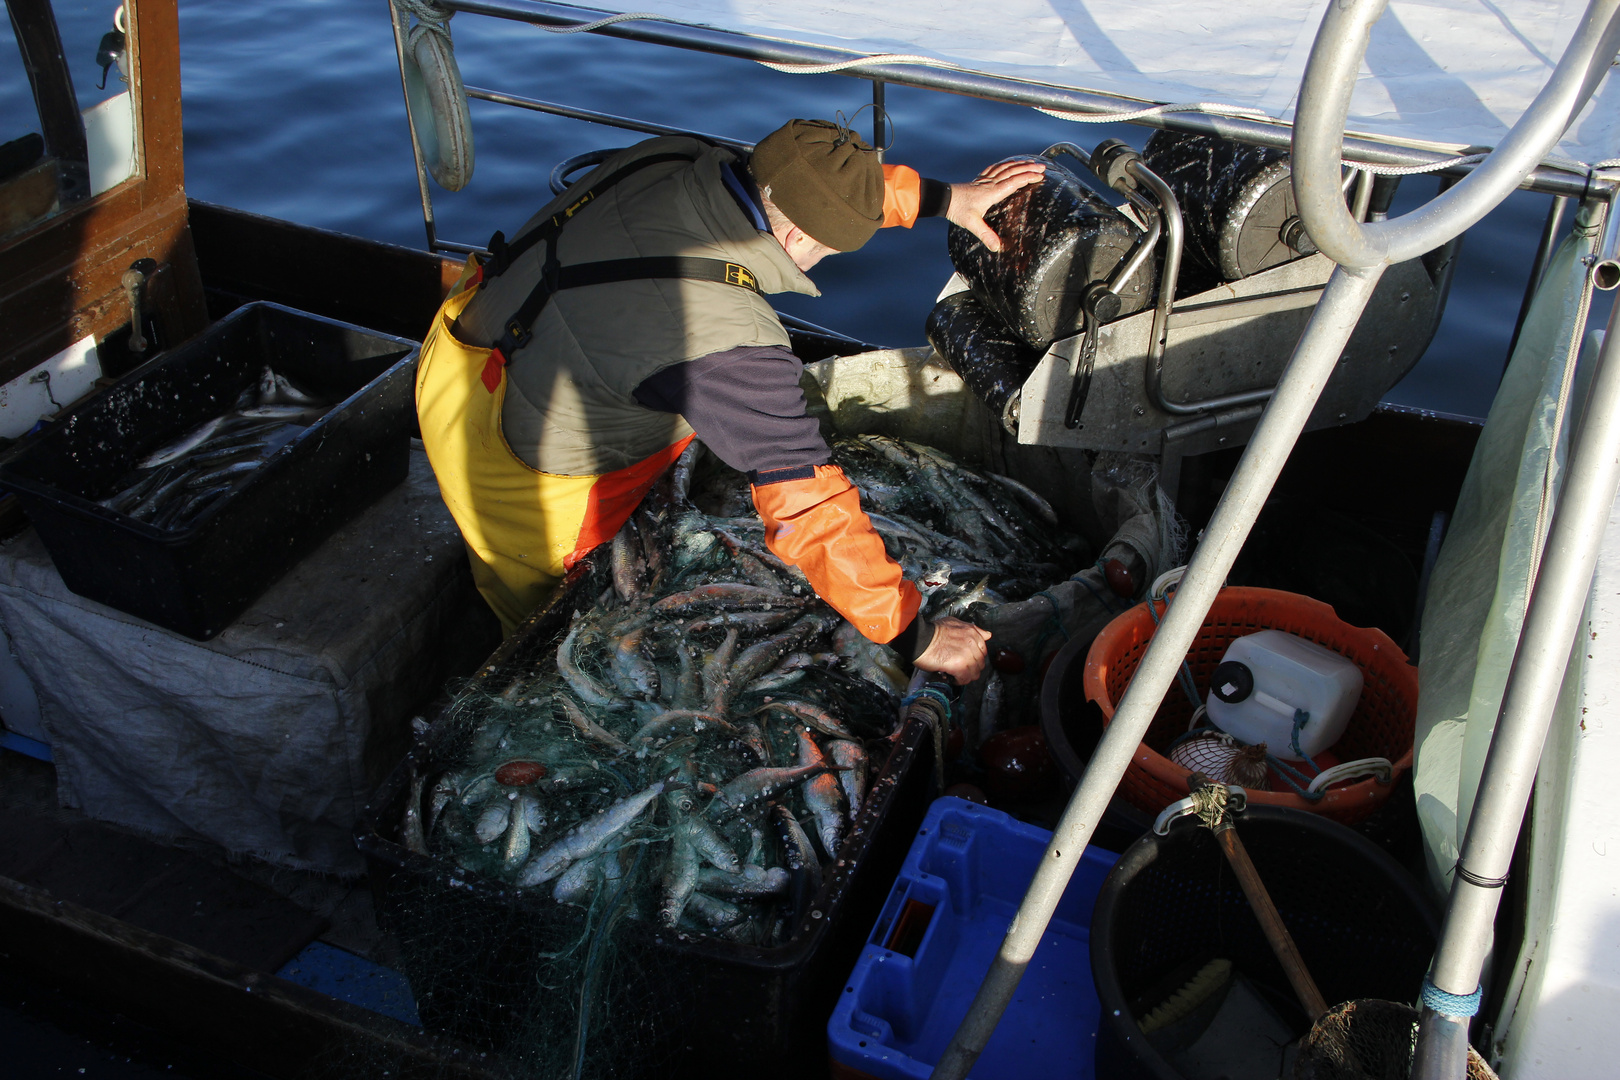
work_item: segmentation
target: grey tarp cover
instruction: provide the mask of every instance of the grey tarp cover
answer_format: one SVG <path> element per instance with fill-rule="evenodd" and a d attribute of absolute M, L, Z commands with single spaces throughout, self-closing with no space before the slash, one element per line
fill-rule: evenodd
<path fill-rule="evenodd" d="M 453 669 L 468 671 L 498 643 L 498 629 L 472 586 L 463 546 L 421 450 L 415 449 L 408 478 L 273 585 L 238 621 L 213 640 L 200 644 L 69 592 L 32 529 L 0 549 L 0 618 L 22 666 L 35 685 L 55 758 L 61 802 L 99 818 L 165 837 L 194 836 L 286 865 L 345 874 L 359 872 L 363 865 L 350 837 L 373 785 L 401 757 L 409 742 L 409 711 L 437 692 Z"/>

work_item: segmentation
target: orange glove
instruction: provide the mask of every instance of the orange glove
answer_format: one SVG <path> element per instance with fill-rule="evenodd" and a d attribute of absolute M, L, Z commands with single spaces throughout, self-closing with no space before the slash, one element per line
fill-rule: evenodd
<path fill-rule="evenodd" d="M 822 465 L 804 469 L 812 475 L 752 487 L 753 501 L 765 524 L 765 543 L 772 554 L 803 571 L 818 595 L 874 642 L 889 643 L 917 618 L 922 598 L 915 586 L 902 578 L 901 568 L 889 556 L 860 505 L 858 491 L 835 465 Z"/>
<path fill-rule="evenodd" d="M 910 167 L 898 165 L 884 165 L 884 219 L 881 227 L 886 228 L 898 225 L 911 229 L 917 218 L 921 207 L 922 181 L 920 175 Z"/>

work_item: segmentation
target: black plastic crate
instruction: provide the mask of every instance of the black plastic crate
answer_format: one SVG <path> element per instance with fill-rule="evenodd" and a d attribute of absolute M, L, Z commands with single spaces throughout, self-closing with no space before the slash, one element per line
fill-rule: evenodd
<path fill-rule="evenodd" d="M 682 1077 L 768 1075 L 774 1078 L 825 1077 L 827 1068 L 826 1024 L 933 796 L 932 735 L 927 723 L 906 724 L 876 776 L 859 821 L 818 893 L 804 902 L 790 941 L 766 949 L 708 937 L 689 937 L 627 920 L 617 933 L 622 948 L 615 977 L 622 983 L 599 1036 L 636 1047 L 626 1054 L 612 1050 L 587 1075 Z M 553 901 L 549 884 L 528 891 L 480 878 L 440 856 L 412 853 L 400 842 L 400 829 L 413 775 L 430 775 L 441 749 L 460 741 L 455 718 L 442 710 L 410 756 L 385 780 L 362 816 L 356 842 L 366 856 L 382 926 L 396 938 L 424 1025 L 460 1040 L 521 1059 L 536 987 L 546 981 L 546 955 L 579 935 L 584 913 Z M 477 672 L 472 685 L 501 687 L 534 666 L 549 664 L 574 612 L 590 605 L 610 581 L 605 559 L 592 556 L 577 564 L 554 599 L 530 617 Z"/>
<path fill-rule="evenodd" d="M 414 370 L 418 347 L 415 343 L 262 301 L 239 308 L 195 339 L 154 359 L 77 407 L 0 462 L 0 486 L 15 493 L 72 591 L 199 640 L 208 640 L 226 627 L 280 576 L 342 524 L 404 479 L 408 468 L 410 432 L 414 429 Z M 97 504 L 143 457 L 228 408 L 266 366 L 316 393 L 344 399 L 266 462 L 242 487 L 223 497 L 185 529 L 163 530 Z"/>

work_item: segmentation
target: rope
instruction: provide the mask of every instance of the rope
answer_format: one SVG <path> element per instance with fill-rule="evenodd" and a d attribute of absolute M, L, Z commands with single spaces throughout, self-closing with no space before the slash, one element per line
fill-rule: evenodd
<path fill-rule="evenodd" d="M 1108 614 L 1116 614 L 1115 609 L 1105 597 L 1089 582 L 1080 574 L 1076 574 L 1070 579 L 1083 585 L 1104 610 Z M 1036 595 L 1045 595 L 1043 592 Z"/>
<path fill-rule="evenodd" d="M 1219 829 L 1226 815 L 1226 807 L 1229 793 L 1226 784 L 1211 782 L 1190 793 L 1194 813 L 1205 827 L 1215 831 Z"/>
<path fill-rule="evenodd" d="M 566 26 L 554 26 L 535 24 L 539 29 L 551 34 L 574 34 L 594 31 L 618 23 L 641 20 L 677 23 L 680 22 L 655 13 L 643 12 L 636 12 L 611 15 L 594 21 Z"/>
<path fill-rule="evenodd" d="M 1036 111 L 1055 118 L 1078 123 L 1102 123 L 1121 122 L 1180 112 L 1201 112 L 1213 115 L 1224 115 L 1239 118 L 1251 118 L 1271 119 L 1265 110 L 1256 107 L 1236 106 L 1210 102 L 1193 102 L 1191 103 L 1163 104 L 1135 109 L 1124 108 L 1083 112 L 1053 109 L 1036 106 Z"/>
<path fill-rule="evenodd" d="M 812 75 L 838 72 L 854 67 L 877 64 L 926 66 L 958 70 L 969 70 L 955 63 L 917 54 L 886 54 L 868 55 L 825 64 L 811 64 L 755 61 L 763 66 L 783 73 Z"/>
<path fill-rule="evenodd" d="M 442 7 L 434 0 L 393 0 L 396 7 L 407 16 L 416 19 L 416 25 L 411 27 L 407 33 L 407 52 L 412 51 L 424 35 L 435 34 L 444 37 L 446 45 L 450 44 L 450 32 L 447 24 L 456 12 Z"/>
<path fill-rule="evenodd" d="M 1184 657 L 1181 663 L 1178 673 L 1178 680 L 1189 699 L 1195 710 L 1204 704 L 1198 695 L 1196 683 L 1188 663 Z M 1147 603 L 1156 628 L 1161 624 L 1161 618 L 1155 601 L 1151 597 Z M 1167 612 L 1170 603 L 1170 592 L 1166 592 L 1164 603 Z"/>
<path fill-rule="evenodd" d="M 940 687 L 925 683 L 923 687 L 917 691 L 902 698 L 901 704 L 902 708 L 906 708 L 923 698 L 931 698 L 941 706 L 946 716 L 950 716 L 952 711 L 952 701 L 946 692 Z"/>
<path fill-rule="evenodd" d="M 1475 991 L 1467 995 L 1458 995 L 1447 992 L 1435 986 L 1426 974 L 1422 984 L 1421 999 L 1424 1005 L 1439 1014 L 1450 1017 L 1465 1018 L 1477 1015 L 1482 999 L 1482 987 L 1477 987 Z"/>
<path fill-rule="evenodd" d="M 1304 725 L 1309 722 L 1310 715 L 1308 711 L 1296 708 L 1290 736 L 1290 747 L 1298 757 L 1306 762 L 1318 775 L 1322 771 L 1312 758 L 1302 750 L 1299 744 L 1299 737 Z"/>

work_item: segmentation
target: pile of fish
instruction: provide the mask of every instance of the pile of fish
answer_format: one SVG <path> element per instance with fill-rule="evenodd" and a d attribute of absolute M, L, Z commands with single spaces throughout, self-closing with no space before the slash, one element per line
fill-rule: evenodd
<path fill-rule="evenodd" d="M 733 513 L 748 484 L 738 473 L 717 469 L 693 488 L 694 446 L 611 542 L 611 586 L 573 619 L 559 644 L 541 645 L 499 676 L 468 687 L 453 706 L 454 749 L 442 755 L 449 768 L 415 778 L 402 829 L 407 847 L 448 856 L 466 870 L 528 889 L 546 889 L 561 904 L 627 903 L 633 916 L 669 927 L 762 945 L 783 942 L 854 828 L 896 731 L 905 676 L 891 649 L 868 641 L 815 596 L 803 576 L 765 550 L 760 519 Z M 884 439 L 861 439 L 835 445 L 835 459 L 850 473 L 891 549 L 927 592 L 935 615 L 997 597 L 990 583 L 1011 592 L 1038 588 L 1063 555 L 1039 497 L 1015 484 L 967 471 L 936 451 Z"/>
<path fill-rule="evenodd" d="M 102 506 L 168 531 L 186 528 L 230 492 L 242 486 L 268 458 L 288 444 L 336 404 L 310 394 L 266 366 L 257 381 L 242 391 L 232 409 L 203 423 L 147 456 L 117 482 L 111 494 L 99 501 Z"/>

